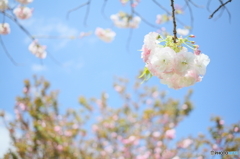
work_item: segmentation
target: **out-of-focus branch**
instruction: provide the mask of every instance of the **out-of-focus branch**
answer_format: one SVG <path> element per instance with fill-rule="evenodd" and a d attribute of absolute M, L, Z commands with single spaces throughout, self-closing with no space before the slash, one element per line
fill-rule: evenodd
<path fill-rule="evenodd" d="M 210 20 L 215 14 L 217 12 L 223 7 L 226 7 L 224 6 L 230 2 L 232 2 L 232 0 L 228 0 L 227 2 L 221 4 L 209 17 Z"/>
<path fill-rule="evenodd" d="M 134 10 L 134 13 L 141 18 L 141 20 L 147 24 L 148 25 L 154 28 L 159 29 L 159 27 L 155 25 L 154 25 L 146 20 L 146 19 L 142 17 L 139 13 Z"/>
<path fill-rule="evenodd" d="M 17 63 L 10 54 L 7 49 L 3 41 L 1 35 L 0 37 L 0 43 L 5 53 L 12 63 L 16 66 L 22 66 L 22 64 Z"/>
<path fill-rule="evenodd" d="M 176 26 L 175 12 L 174 4 L 174 0 L 171 0 L 172 13 L 173 23 L 173 35 L 174 35 L 173 39 L 174 43 L 176 43 L 177 35 L 176 27 L 177 25 Z"/>
<path fill-rule="evenodd" d="M 104 18 L 105 16 L 106 20 L 107 18 L 105 14 L 105 8 L 108 1 L 109 0 L 104 0 L 104 2 L 102 6 L 101 12 Z"/>
<path fill-rule="evenodd" d="M 208 0 L 207 5 L 207 9 L 210 13 L 211 12 L 209 8 L 210 6 L 210 4 L 212 0 Z"/>
<path fill-rule="evenodd" d="M 194 20 L 192 9 L 190 5 L 189 4 L 190 0 L 185 0 L 185 1 L 190 13 L 191 23 L 191 28 L 193 28 Z"/>
<path fill-rule="evenodd" d="M 85 27 L 86 25 L 86 23 L 88 16 L 89 13 L 91 0 L 88 0 L 87 2 L 80 5 L 79 6 L 72 9 L 68 11 L 67 16 L 67 20 L 69 17 L 70 13 L 79 9 L 85 6 L 87 6 L 87 10 L 85 14 L 84 23 Z"/>
<path fill-rule="evenodd" d="M 27 29 L 22 26 L 16 18 L 10 15 L 5 12 L 0 12 L 10 19 L 16 23 L 23 32 L 26 32 L 24 33 L 28 35 L 30 39 L 35 40 L 35 38 L 31 35 Z"/>
<path fill-rule="evenodd" d="M 155 4 L 163 10 L 169 15 L 171 16 L 172 15 L 170 11 L 169 11 L 159 3 L 155 0 L 152 0 Z M 182 25 L 185 26 L 187 26 L 177 18 L 175 17 L 177 22 Z"/>
<path fill-rule="evenodd" d="M 59 66 L 61 66 L 62 68 L 63 64 L 56 59 L 48 50 L 47 52 L 50 58 L 53 62 Z"/>

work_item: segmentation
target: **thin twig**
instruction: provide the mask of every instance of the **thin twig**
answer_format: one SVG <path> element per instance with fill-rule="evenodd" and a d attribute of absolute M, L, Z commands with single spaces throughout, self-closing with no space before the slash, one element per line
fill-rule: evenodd
<path fill-rule="evenodd" d="M 197 8 L 204 8 L 204 6 L 198 5 L 191 0 L 188 1 Z"/>
<path fill-rule="evenodd" d="M 212 0 L 208 0 L 207 6 L 207 10 L 210 12 L 211 12 L 209 8 L 210 6 L 210 4 Z"/>
<path fill-rule="evenodd" d="M 25 35 L 26 33 L 29 37 L 30 38 L 33 40 L 35 40 L 35 38 L 28 32 L 29 31 L 25 29 L 19 22 L 16 18 L 4 12 L 0 12 L 10 19 L 16 23 L 20 28 L 24 33 L 25 31 Z"/>
<path fill-rule="evenodd" d="M 159 29 L 159 27 L 152 24 L 142 17 L 139 13 L 134 10 L 134 13 L 141 18 L 141 20 L 147 24 L 148 25 L 154 28 Z"/>
<path fill-rule="evenodd" d="M 191 29 L 193 29 L 194 19 L 192 9 L 190 5 L 189 6 L 189 1 L 191 0 L 185 0 L 185 1 L 190 13 L 191 23 Z"/>
<path fill-rule="evenodd" d="M 219 11 L 220 8 L 224 7 L 227 3 L 232 2 L 232 0 L 228 0 L 228 1 L 220 5 L 209 17 L 210 20 L 214 15 L 215 13 Z"/>
<path fill-rule="evenodd" d="M 66 15 L 67 19 L 68 19 L 71 12 L 75 11 L 87 5 L 89 5 L 90 1 L 91 0 L 87 1 L 87 2 L 80 5 L 72 9 L 67 12 L 67 17 Z"/>
<path fill-rule="evenodd" d="M 50 59 L 58 65 L 62 67 L 64 65 L 56 59 L 49 51 L 47 51 L 48 55 L 49 55 Z"/>
<path fill-rule="evenodd" d="M 130 52 L 129 49 L 130 44 L 132 37 L 133 30 L 134 29 L 130 28 L 129 36 L 128 37 L 126 47 L 127 51 Z"/>
<path fill-rule="evenodd" d="M 175 12 L 174 4 L 174 0 L 171 0 L 172 13 L 173 23 L 173 35 L 174 35 L 173 39 L 174 43 L 176 43 L 177 35 L 176 27 L 177 25 L 176 26 Z"/>
<path fill-rule="evenodd" d="M 105 14 L 105 8 L 108 1 L 109 0 L 104 0 L 103 6 L 102 7 L 101 12 L 103 16 L 103 17 L 107 19 L 106 15 Z"/>
<path fill-rule="evenodd" d="M 89 0 L 88 3 L 87 8 L 87 12 L 86 10 L 84 21 L 84 25 L 87 26 L 87 21 L 90 9 L 90 6 L 91 0 Z"/>
<path fill-rule="evenodd" d="M 0 43 L 5 53 L 12 63 L 16 66 L 22 66 L 22 64 L 17 63 L 10 54 L 7 49 L 3 41 L 1 35 L 0 37 Z"/>

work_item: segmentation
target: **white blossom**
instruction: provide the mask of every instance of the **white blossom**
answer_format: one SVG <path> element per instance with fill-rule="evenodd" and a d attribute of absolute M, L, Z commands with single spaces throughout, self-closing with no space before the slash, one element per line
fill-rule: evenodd
<path fill-rule="evenodd" d="M 29 48 L 28 48 L 30 52 L 36 56 L 37 57 L 42 59 L 46 58 L 47 54 L 46 50 L 46 46 L 45 46 L 38 44 L 38 42 L 37 41 L 33 41 L 29 46 Z"/>
<path fill-rule="evenodd" d="M 13 10 L 13 12 L 16 16 L 18 18 L 23 20 L 26 19 L 30 18 L 32 15 L 33 9 L 31 9 L 27 7 L 24 7 L 20 6 L 16 8 Z"/>
<path fill-rule="evenodd" d="M 8 0 L 0 0 L 0 11 L 3 11 L 7 9 L 8 7 Z"/>
<path fill-rule="evenodd" d="M 115 39 L 116 33 L 110 29 L 108 29 L 96 28 L 95 33 L 99 38 L 105 42 L 109 42 L 113 41 L 114 37 Z"/>
<path fill-rule="evenodd" d="M 0 23 L 0 34 L 4 35 L 9 34 L 11 30 L 10 31 L 10 27 L 8 23 Z"/>

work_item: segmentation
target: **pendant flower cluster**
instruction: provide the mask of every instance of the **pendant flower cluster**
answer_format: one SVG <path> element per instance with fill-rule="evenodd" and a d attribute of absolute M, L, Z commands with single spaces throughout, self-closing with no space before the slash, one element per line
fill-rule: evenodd
<path fill-rule="evenodd" d="M 169 88 L 178 89 L 189 86 L 201 81 L 206 72 L 206 68 L 210 61 L 209 57 L 201 52 L 198 45 L 194 45 L 194 41 L 191 41 L 186 38 L 178 38 L 174 44 L 173 40 L 173 36 L 167 36 L 164 40 L 157 32 L 151 32 L 145 36 L 144 40 L 144 44 L 142 48 L 141 58 L 143 59 L 146 65 L 142 74 L 140 77 L 144 77 L 144 80 L 148 80 L 151 76 L 157 76 L 162 84 L 166 84 Z M 184 45 L 193 50 L 193 53 L 188 51 L 188 49 Z M 194 37 L 193 35 L 188 37 Z M 161 45 L 158 43 L 164 43 Z"/>
<path fill-rule="evenodd" d="M 39 44 L 37 40 L 34 41 L 30 44 L 28 49 L 29 49 L 30 52 L 38 58 L 42 59 L 46 58 L 47 54 L 46 50 L 46 46 L 42 45 Z"/>

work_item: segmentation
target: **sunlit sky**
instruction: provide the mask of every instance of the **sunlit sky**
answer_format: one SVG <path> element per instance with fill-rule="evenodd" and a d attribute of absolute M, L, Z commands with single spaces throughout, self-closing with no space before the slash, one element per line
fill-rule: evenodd
<path fill-rule="evenodd" d="M 11 35 L 1 36 L 9 52 L 16 61 L 25 66 L 14 66 L 4 53 L 2 47 L 0 47 L 0 109 L 12 114 L 15 102 L 15 97 L 22 94 L 23 82 L 24 79 L 32 79 L 32 75 L 43 76 L 51 82 L 51 88 L 60 90 L 59 100 L 61 109 L 72 108 L 79 108 L 78 99 L 81 94 L 87 97 L 99 97 L 101 92 L 108 92 L 112 106 L 118 106 L 119 100 L 116 93 L 112 87 L 114 80 L 114 76 L 118 76 L 128 78 L 132 83 L 144 65 L 139 53 L 143 43 L 143 37 L 148 33 L 157 30 L 142 22 L 137 30 L 133 30 L 132 36 L 128 52 L 126 48 L 129 33 L 129 29 L 121 29 L 114 27 L 110 19 L 106 19 L 112 14 L 122 11 L 130 12 L 129 6 L 122 6 L 118 0 L 108 2 L 105 9 L 105 19 L 101 13 L 101 8 L 103 1 L 93 1 L 87 21 L 87 26 L 83 25 L 86 7 L 71 13 L 68 20 L 65 16 L 69 10 L 81 4 L 82 2 L 71 0 L 66 1 L 62 0 L 54 1 L 41 0 L 36 0 L 28 6 L 35 8 L 32 18 L 21 22 L 32 35 L 68 36 L 73 35 L 77 36 L 82 32 L 94 31 L 96 27 L 110 28 L 117 33 L 115 40 L 111 43 L 106 43 L 97 38 L 94 34 L 85 38 L 72 40 L 64 39 L 39 39 L 40 44 L 47 45 L 48 52 L 64 65 L 59 67 L 49 56 L 42 61 L 38 59 L 28 51 L 28 45 L 32 42 L 20 28 L 7 18 L 5 20 L 11 25 Z M 202 82 L 198 83 L 193 86 L 178 90 L 170 89 L 166 86 L 160 83 L 158 78 L 154 77 L 147 82 L 146 85 L 157 85 L 160 90 L 167 90 L 167 97 L 173 97 L 181 100 L 189 89 L 193 89 L 194 93 L 191 99 L 194 103 L 195 109 L 177 128 L 177 137 L 189 136 L 189 134 L 196 135 L 200 132 L 206 133 L 209 126 L 211 126 L 210 119 L 213 115 L 218 115 L 224 118 L 226 126 L 239 121 L 240 117 L 240 70 L 240 54 L 239 50 L 240 24 L 239 12 L 240 1 L 234 1 L 226 5 L 231 14 L 231 22 L 229 22 L 229 17 L 226 10 L 220 18 L 216 20 L 208 18 L 210 14 L 206 8 L 197 8 L 192 6 L 194 18 L 194 24 L 192 32 L 196 36 L 195 41 L 200 45 L 202 52 L 206 54 L 210 57 L 211 61 Z M 151 1 L 142 0 L 136 9 L 144 18 L 154 24 L 157 14 L 165 13 Z M 186 24 L 190 26 L 190 16 L 187 8 L 184 14 L 177 17 Z M 172 22 L 157 26 L 166 28 L 168 32 L 172 32 Z M 211 2 L 210 9 L 212 11 L 218 7 L 218 2 Z M 196 3 L 205 7 L 207 2 L 198 0 Z M 162 5 L 170 9 L 169 1 L 163 1 Z M 1 137 L 6 136 L 5 129 L 1 126 Z M 177 28 L 184 28 L 179 23 Z M 13 2 L 10 4 L 15 7 L 16 3 Z M 6 145 L 0 149 L 5 151 Z M 4 17 L 1 15 L 0 20 Z"/>

